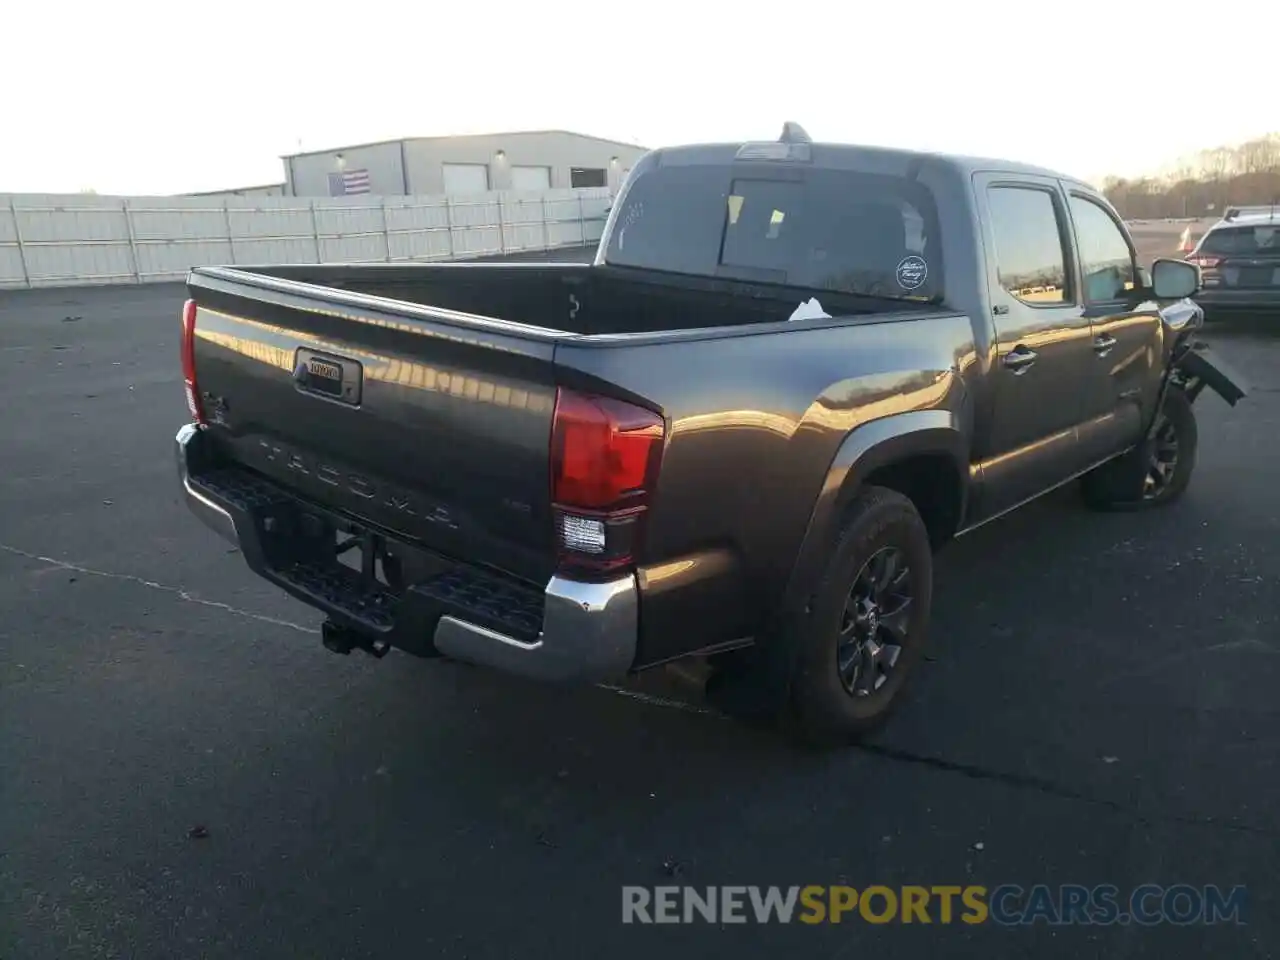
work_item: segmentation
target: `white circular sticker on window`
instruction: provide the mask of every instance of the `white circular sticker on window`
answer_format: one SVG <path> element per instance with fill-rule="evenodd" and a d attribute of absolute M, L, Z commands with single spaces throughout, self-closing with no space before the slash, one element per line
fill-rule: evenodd
<path fill-rule="evenodd" d="M 897 266 L 896 275 L 899 286 L 905 290 L 916 290 L 925 283 L 928 273 L 927 262 L 922 258 L 914 254 L 903 259 Z"/>

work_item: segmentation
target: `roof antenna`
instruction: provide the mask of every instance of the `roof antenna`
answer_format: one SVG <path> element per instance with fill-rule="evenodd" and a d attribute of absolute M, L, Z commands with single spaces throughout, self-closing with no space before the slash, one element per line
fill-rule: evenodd
<path fill-rule="evenodd" d="M 799 124 L 793 121 L 788 121 L 784 123 L 783 131 L 780 138 L 780 142 L 787 143 L 812 143 L 811 137 Z"/>

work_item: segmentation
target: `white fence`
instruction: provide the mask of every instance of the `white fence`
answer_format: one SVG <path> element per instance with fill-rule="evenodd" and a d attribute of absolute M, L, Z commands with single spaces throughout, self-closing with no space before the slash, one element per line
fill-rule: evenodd
<path fill-rule="evenodd" d="M 85 195 L 0 195 L 0 289 L 90 284 L 137 283 L 180 280 L 191 266 L 334 262 L 401 262 L 443 260 L 592 244 L 599 240 L 610 200 L 608 188 L 554 190 L 543 193 L 498 192 L 468 196 L 301 198 L 289 197 L 233 198 L 166 197 L 126 198 Z"/>

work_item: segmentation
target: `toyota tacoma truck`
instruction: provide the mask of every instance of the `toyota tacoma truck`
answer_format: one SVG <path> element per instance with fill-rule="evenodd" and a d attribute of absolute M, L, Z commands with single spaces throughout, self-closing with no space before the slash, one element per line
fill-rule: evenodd
<path fill-rule="evenodd" d="M 1057 172 L 1006 162 L 816 142 L 790 123 L 779 140 L 657 149 L 638 163 L 615 199 L 593 262 L 200 267 L 189 272 L 182 322 L 182 367 L 191 420 L 175 438 L 181 490 L 196 515 L 239 547 L 250 569 L 323 613 L 322 640 L 331 650 L 440 656 L 551 681 L 601 682 L 690 657 L 711 667 L 710 691 L 727 703 L 746 704 L 812 740 L 843 742 L 866 734 L 891 714 L 921 658 L 930 616 L 933 553 L 946 542 L 1078 477 L 1086 504 L 1108 510 L 1170 505 L 1188 488 L 1197 452 L 1193 401 L 1206 385 L 1234 404 L 1245 394 L 1238 378 L 1195 339 L 1199 267 L 1163 258 L 1142 269 L 1123 221 L 1095 188 Z"/>

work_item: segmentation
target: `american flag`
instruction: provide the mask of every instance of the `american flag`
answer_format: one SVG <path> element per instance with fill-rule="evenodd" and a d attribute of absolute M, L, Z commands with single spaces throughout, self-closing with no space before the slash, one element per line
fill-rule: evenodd
<path fill-rule="evenodd" d="M 370 177 L 367 169 L 361 169 L 328 174 L 330 196 L 344 196 L 370 193 Z"/>

